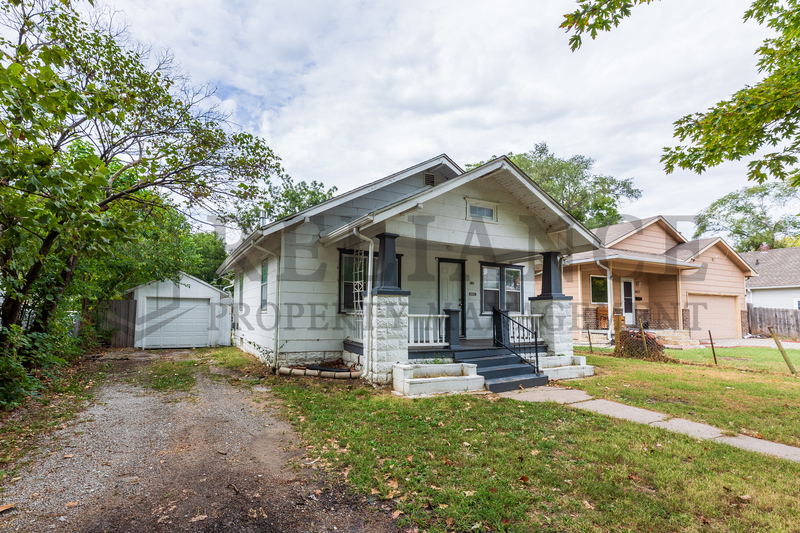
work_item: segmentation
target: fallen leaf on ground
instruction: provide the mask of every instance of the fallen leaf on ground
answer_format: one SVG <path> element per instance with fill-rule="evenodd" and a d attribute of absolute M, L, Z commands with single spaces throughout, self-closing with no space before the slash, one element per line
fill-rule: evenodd
<path fill-rule="evenodd" d="M 74 457 L 74 454 L 68 454 L 63 456 L 65 457 L 64 458 L 66 459 Z"/>
<path fill-rule="evenodd" d="M 527 476 L 523 475 L 518 479 L 524 483 L 528 482 L 529 480 L 529 478 Z"/>
<path fill-rule="evenodd" d="M 475 493 L 475 491 L 464 491 L 464 495 L 468 497 L 473 496 Z"/>
<path fill-rule="evenodd" d="M 590 503 L 586 500 L 583 500 L 583 504 L 586 508 L 592 510 L 596 508 Z"/>
<path fill-rule="evenodd" d="M 532 450 L 530 454 L 535 456 L 540 454 L 539 450 Z"/>
<path fill-rule="evenodd" d="M 218 450 L 218 453 L 223 455 L 227 455 L 227 452 L 225 451 Z"/>
<path fill-rule="evenodd" d="M 22 479 L 22 477 L 14 477 L 16 478 L 12 478 L 11 481 L 13 483 Z"/>
<path fill-rule="evenodd" d="M 74 507 L 79 505 L 79 503 L 77 502 L 67 502 L 69 503 L 65 504 L 65 507 Z"/>
<path fill-rule="evenodd" d="M 498 491 L 499 490 L 493 487 L 491 487 L 487 489 L 492 493 L 497 493 Z"/>
<path fill-rule="evenodd" d="M 198 515 L 191 519 L 190 518 L 190 522 L 196 522 L 204 520 L 207 518 L 207 515 Z"/>
<path fill-rule="evenodd" d="M 448 505 L 446 504 L 438 504 L 438 506 L 440 509 L 444 509 L 448 508 Z"/>
<path fill-rule="evenodd" d="M 467 442 L 463 442 L 463 445 L 467 447 L 470 447 L 471 445 L 471 444 Z"/>
<path fill-rule="evenodd" d="M 374 488 L 371 489 L 371 494 L 374 495 L 376 495 L 380 493 L 380 491 Z"/>
<path fill-rule="evenodd" d="M 0 512 L 3 512 L 9 509 L 11 509 L 18 505 L 19 503 L 20 502 L 17 502 L 13 503 L 0 506 Z"/>
<path fill-rule="evenodd" d="M 397 519 L 402 513 L 402 511 L 400 510 L 395 510 L 392 514 L 392 518 L 395 519 Z"/>
<path fill-rule="evenodd" d="M 413 455 L 407 455 L 407 458 L 406 458 L 408 462 L 413 464 Z"/>
<path fill-rule="evenodd" d="M 398 487 L 398 483 L 396 479 L 391 479 L 387 481 L 387 484 L 394 489 L 397 489 Z"/>

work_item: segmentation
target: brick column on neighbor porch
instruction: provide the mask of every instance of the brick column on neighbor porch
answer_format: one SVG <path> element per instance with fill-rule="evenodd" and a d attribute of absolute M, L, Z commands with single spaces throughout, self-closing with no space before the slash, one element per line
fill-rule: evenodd
<path fill-rule="evenodd" d="M 545 252 L 541 254 L 543 259 L 542 286 L 542 293 L 538 296 L 529 298 L 531 314 L 544 314 L 540 320 L 539 335 L 543 342 L 547 343 L 547 355 L 573 356 L 572 319 L 572 297 L 564 295 L 562 291 L 562 283 L 559 266 L 559 252 Z"/>
<path fill-rule="evenodd" d="M 372 292 L 371 318 L 369 326 L 371 337 L 369 359 L 370 369 L 366 379 L 371 382 L 381 384 L 390 384 L 392 380 L 392 368 L 394 364 L 408 364 L 408 297 L 411 292 L 401 290 L 398 285 L 398 275 L 395 240 L 399 235 L 388 233 L 377 235 L 379 242 L 379 252 L 376 285 Z"/>

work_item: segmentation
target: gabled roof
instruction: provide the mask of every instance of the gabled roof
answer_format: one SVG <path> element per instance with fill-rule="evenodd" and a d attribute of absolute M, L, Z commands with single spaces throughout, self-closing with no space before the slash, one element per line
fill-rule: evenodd
<path fill-rule="evenodd" d="M 423 205 L 426 201 L 435 198 L 475 180 L 494 175 L 504 187 L 521 186 L 520 192 L 514 195 L 545 223 L 548 234 L 554 235 L 562 233 L 566 235 L 565 241 L 572 244 L 571 249 L 584 250 L 598 248 L 601 244 L 599 238 L 586 228 L 521 170 L 507 156 L 501 156 L 457 177 L 432 187 L 425 188 L 407 197 L 377 209 L 356 219 L 320 233 L 320 243 L 324 245 L 338 240 L 350 234 L 357 228 L 366 228 Z"/>
<path fill-rule="evenodd" d="M 715 237 L 680 243 L 662 254 L 655 254 L 626 249 L 612 248 L 605 247 L 599 250 L 575 254 L 568 259 L 566 265 L 593 263 L 598 260 L 602 261 L 613 260 L 627 260 L 647 263 L 672 265 L 680 269 L 700 268 L 701 264 L 693 262 L 698 256 L 713 246 L 720 245 L 726 249 L 726 255 L 739 265 L 744 272 L 744 276 L 757 276 L 756 272 L 751 269 L 749 264 L 741 257 L 722 239 Z M 659 217 L 651 217 L 656 220 Z"/>
<path fill-rule="evenodd" d="M 683 261 L 688 261 L 694 258 L 721 239 L 715 237 L 713 238 L 700 239 L 682 243 L 675 246 L 665 252 L 665 255 L 671 256 Z"/>
<path fill-rule="evenodd" d="M 451 178 L 463 174 L 463 170 L 444 153 L 435 157 L 405 169 L 346 192 L 328 200 L 289 216 L 267 224 L 244 239 L 230 254 L 223 264 L 217 269 L 217 273 L 223 273 L 230 270 L 239 258 L 250 246 L 254 239 L 258 239 L 280 231 L 288 227 L 347 202 L 423 171 L 442 171 Z"/>
<path fill-rule="evenodd" d="M 661 215 L 657 215 L 643 219 L 623 222 L 618 224 L 597 228 L 592 230 L 603 242 L 604 246 L 610 247 L 616 244 L 646 228 L 656 223 L 661 222 L 666 230 L 670 234 L 680 243 L 684 243 L 688 240 Z"/>
<path fill-rule="evenodd" d="M 591 263 L 596 261 L 619 260 L 625 260 L 663 265 L 670 265 L 675 266 L 680 269 L 693 269 L 700 268 L 701 265 L 687 262 L 664 254 L 656 254 L 622 249 L 610 248 L 602 248 L 598 250 L 574 254 L 566 261 L 566 265 L 573 265 Z"/>
<path fill-rule="evenodd" d="M 746 284 L 747 289 L 756 289 L 772 287 L 800 287 L 800 248 L 784 248 L 780 249 L 773 249 L 766 252 L 744 252 L 739 255 L 758 273 L 758 277 L 749 279 Z"/>
<path fill-rule="evenodd" d="M 227 296 L 228 296 L 228 293 L 196 277 L 189 275 L 184 272 L 180 272 L 182 280 L 183 282 L 183 278 L 187 278 L 191 279 L 193 283 L 199 284 L 216 291 Z M 153 280 L 148 282 L 138 285 L 123 292 L 126 294 L 151 284 L 159 282 L 158 280 Z"/>

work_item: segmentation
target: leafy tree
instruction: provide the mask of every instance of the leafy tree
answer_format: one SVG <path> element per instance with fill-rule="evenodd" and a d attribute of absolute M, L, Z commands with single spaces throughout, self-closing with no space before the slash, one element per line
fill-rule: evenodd
<path fill-rule="evenodd" d="M 309 183 L 302 181 L 295 183 L 289 175 L 282 175 L 282 185 L 270 183 L 268 187 L 268 197 L 266 201 L 256 202 L 242 202 L 239 207 L 237 223 L 243 234 L 250 234 L 265 223 L 282 219 L 332 198 L 337 190 L 336 186 L 326 190 L 324 184 L 316 181 Z"/>
<path fill-rule="evenodd" d="M 696 219 L 696 230 L 694 238 L 718 234 L 728 234 L 736 251 L 756 251 L 761 243 L 765 243 L 774 248 L 788 247 L 800 237 L 800 217 L 792 214 L 800 198 L 800 193 L 796 188 L 784 183 L 768 183 L 745 188 L 723 196 L 699 213 Z"/>
<path fill-rule="evenodd" d="M 546 143 L 537 143 L 532 151 L 521 154 L 508 153 L 508 157 L 522 170 L 532 178 L 540 187 L 557 201 L 578 220 L 589 228 L 595 228 L 618 223 L 623 220 L 619 212 L 619 202 L 623 199 L 633 200 L 641 197 L 641 191 L 633 186 L 633 178 L 619 179 L 609 176 L 593 174 L 592 171 L 595 161 L 589 157 L 578 155 L 563 159 L 550 152 Z M 481 163 L 467 165 L 468 169 L 481 165 Z"/>
<path fill-rule="evenodd" d="M 101 260 L 136 238 L 142 211 L 173 208 L 163 201 L 164 195 L 175 199 L 180 210 L 213 209 L 224 220 L 234 220 L 237 201 L 268 201 L 268 178 L 282 173 L 278 158 L 259 138 L 230 128 L 225 116 L 209 103 L 209 88 L 194 89 L 168 55 L 152 57 L 94 13 L 85 21 L 67 0 L 11 0 L 0 4 L 0 22 L 5 30 L 0 37 L 0 199 L 0 325 L 0 359 L 38 352 L 31 333 L 47 332 L 55 312 L 84 261 Z"/>
<path fill-rule="evenodd" d="M 193 248 L 195 256 L 195 264 L 185 270 L 187 273 L 221 288 L 228 283 L 221 283 L 220 278 L 216 274 L 216 270 L 224 261 L 228 255 L 225 249 L 225 244 L 214 232 L 203 232 L 190 235 L 189 240 Z"/>
<path fill-rule="evenodd" d="M 666 149 L 661 159 L 668 174 L 680 167 L 700 173 L 723 162 L 755 156 L 762 149 L 767 151 L 749 161 L 749 179 L 762 183 L 770 177 L 788 181 L 796 186 L 800 185 L 800 170 L 797 166 L 800 149 L 800 108 L 797 103 L 800 92 L 800 38 L 797 30 L 800 17 L 800 0 L 754 0 L 744 15 L 744 21 L 753 20 L 774 30 L 774 36 L 766 39 L 757 50 L 759 71 L 763 79 L 751 86 L 747 86 L 706 111 L 686 116 L 675 122 L 674 135 L 682 144 Z M 582 36 L 587 34 L 594 40 L 600 32 L 610 30 L 631 14 L 631 8 L 640 4 L 649 4 L 654 0 L 577 0 L 578 8 L 572 13 L 566 15 L 561 27 L 571 33 L 570 44 L 573 52 L 582 46 Z"/>

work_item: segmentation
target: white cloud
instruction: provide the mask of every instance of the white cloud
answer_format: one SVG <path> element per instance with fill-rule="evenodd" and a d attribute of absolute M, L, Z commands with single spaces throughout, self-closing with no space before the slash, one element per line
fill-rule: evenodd
<path fill-rule="evenodd" d="M 753 52 L 767 32 L 753 23 L 741 24 L 749 0 L 676 0 L 635 8 L 633 18 L 572 54 L 568 48 L 568 36 L 558 28 L 563 14 L 574 8 L 574 1 L 410 1 L 399 3 L 347 1 L 334 2 L 265 2 L 117 0 L 114 5 L 126 13 L 134 36 L 159 46 L 169 46 L 198 83 L 209 82 L 221 88 L 217 96 L 245 127 L 266 138 L 295 179 L 316 179 L 345 190 L 445 151 L 463 165 L 510 151 L 525 151 L 544 140 L 559 155 L 583 154 L 597 159 L 596 171 L 620 177 L 634 177 L 645 197 L 624 210 L 643 217 L 653 214 L 692 214 L 723 194 L 745 185 L 746 163 L 728 163 L 701 177 L 681 171 L 666 177 L 659 162 L 662 147 L 673 144 L 671 122 L 686 114 L 704 109 L 757 79 Z"/>

